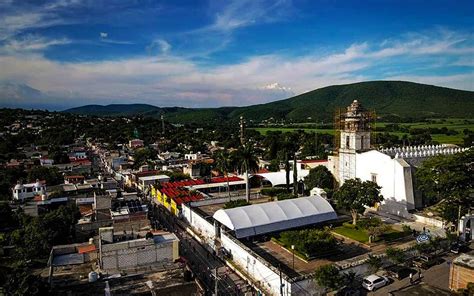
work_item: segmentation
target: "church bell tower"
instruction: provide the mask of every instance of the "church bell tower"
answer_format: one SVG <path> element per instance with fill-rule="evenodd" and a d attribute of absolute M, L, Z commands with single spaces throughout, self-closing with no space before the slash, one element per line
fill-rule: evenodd
<path fill-rule="evenodd" d="M 340 186 L 346 179 L 352 179 L 356 177 L 356 155 L 357 153 L 366 151 L 370 149 L 370 112 L 366 111 L 358 101 L 354 100 L 351 104 L 341 116 L 340 145 L 338 150 L 339 158 L 339 176 Z"/>

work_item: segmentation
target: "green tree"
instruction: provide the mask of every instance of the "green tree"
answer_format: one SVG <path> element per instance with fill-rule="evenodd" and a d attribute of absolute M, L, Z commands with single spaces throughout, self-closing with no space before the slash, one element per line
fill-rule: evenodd
<path fill-rule="evenodd" d="M 29 295 L 47 295 L 48 293 L 47 285 L 43 282 L 39 276 L 33 274 L 25 261 L 21 260 L 21 261 L 15 263 L 12 269 L 7 276 L 7 279 L 4 287 L 5 289 L 6 295 L 18 296 Z"/>
<path fill-rule="evenodd" d="M 18 221 L 15 214 L 10 207 L 8 203 L 0 203 L 0 229 L 11 228 L 17 226 L 18 222 Z"/>
<path fill-rule="evenodd" d="M 268 170 L 272 172 L 276 172 L 280 171 L 280 161 L 277 159 L 272 159 L 270 162 L 268 169 Z"/>
<path fill-rule="evenodd" d="M 331 265 L 323 265 L 316 269 L 315 274 L 315 278 L 318 284 L 318 285 L 331 289 L 335 289 L 339 287 L 342 281 L 342 280 L 339 269 L 334 265 L 330 264 Z"/>
<path fill-rule="evenodd" d="M 246 189 L 246 199 L 248 203 L 250 199 L 250 195 L 249 172 L 256 172 L 258 169 L 258 159 L 255 154 L 253 143 L 247 141 L 247 143 L 234 152 L 232 156 L 234 160 L 233 162 L 237 170 L 241 173 L 245 173 Z"/>
<path fill-rule="evenodd" d="M 304 179 L 304 183 L 306 188 L 311 189 L 316 187 L 324 189 L 326 192 L 330 192 L 335 184 L 335 180 L 331 172 L 324 166 L 320 165 L 310 170 L 308 175 Z"/>
<path fill-rule="evenodd" d="M 353 221 L 352 224 L 356 226 L 358 215 L 363 213 L 367 207 L 373 207 L 376 203 L 380 202 L 384 199 L 380 193 L 381 187 L 371 181 L 365 181 L 363 182 L 359 178 L 346 180 L 342 186 L 338 189 L 334 195 L 337 205 L 341 208 L 350 212 Z"/>
<path fill-rule="evenodd" d="M 64 180 L 63 176 L 57 167 L 49 167 L 37 166 L 32 169 L 31 170 L 28 175 L 28 181 L 31 182 L 36 182 L 36 180 L 45 180 L 47 185 L 50 186 L 55 185 L 62 184 Z"/>
<path fill-rule="evenodd" d="M 229 154 L 227 150 L 222 150 L 224 151 L 219 151 L 216 156 L 216 167 L 219 171 L 223 173 L 226 179 L 227 185 L 227 189 L 229 200 L 230 202 L 231 198 L 230 188 L 228 174 L 232 167 L 232 158 L 230 154 Z"/>
<path fill-rule="evenodd" d="M 290 173 L 291 169 L 290 160 L 295 159 L 295 155 L 299 148 L 299 141 L 297 133 L 286 133 L 281 144 L 279 153 L 279 157 L 283 162 L 285 166 L 285 173 L 286 187 L 287 191 L 290 191 Z M 297 178 L 297 174 L 295 177 L 295 171 L 294 173 L 293 179 Z"/>
<path fill-rule="evenodd" d="M 133 167 L 136 169 L 143 165 L 150 163 L 156 158 L 156 151 L 152 149 L 148 148 L 141 148 L 137 150 L 136 149 L 134 156 L 134 162 Z"/>
<path fill-rule="evenodd" d="M 406 257 L 404 252 L 400 249 L 395 248 L 391 247 L 388 247 L 386 250 L 386 254 L 388 259 L 394 263 L 399 264 L 403 263 L 405 261 Z"/>
<path fill-rule="evenodd" d="M 366 262 L 369 266 L 370 272 L 372 273 L 376 273 L 382 266 L 382 259 L 379 257 L 374 256 L 369 254 L 368 260 Z"/>
<path fill-rule="evenodd" d="M 416 178 L 418 189 L 422 191 L 427 205 L 444 200 L 441 206 L 441 214 L 444 219 L 457 225 L 459 215 L 464 215 L 473 204 L 473 200 L 470 194 L 473 190 L 474 178 L 474 150 L 471 149 L 465 152 L 449 155 L 441 155 L 433 157 L 423 162 L 416 172 Z"/>

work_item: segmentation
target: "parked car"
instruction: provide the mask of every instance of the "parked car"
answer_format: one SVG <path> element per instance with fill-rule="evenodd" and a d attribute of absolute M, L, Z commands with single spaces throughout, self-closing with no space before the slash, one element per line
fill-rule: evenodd
<path fill-rule="evenodd" d="M 380 276 L 373 274 L 364 278 L 362 282 L 362 286 L 369 291 L 373 291 L 379 288 L 389 284 L 390 282 L 388 278 L 384 276 Z"/>
<path fill-rule="evenodd" d="M 388 275 L 399 280 L 403 279 L 407 277 L 411 274 L 415 274 L 416 272 L 417 271 L 409 267 L 401 265 L 394 265 L 385 269 Z"/>
<path fill-rule="evenodd" d="M 466 243 L 459 241 L 457 242 L 456 242 L 451 245 L 450 252 L 455 253 L 453 254 L 458 254 L 460 252 L 465 252 L 469 251 L 469 249 Z"/>
<path fill-rule="evenodd" d="M 442 262 L 442 260 L 441 258 L 430 255 L 423 255 L 416 257 L 413 261 L 413 266 L 424 269 L 427 269 Z"/>

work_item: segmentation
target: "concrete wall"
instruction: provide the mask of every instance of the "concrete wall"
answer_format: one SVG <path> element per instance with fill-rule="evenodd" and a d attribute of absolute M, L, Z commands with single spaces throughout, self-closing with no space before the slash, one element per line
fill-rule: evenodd
<path fill-rule="evenodd" d="M 195 207 L 200 206 L 218 204 L 223 204 L 229 201 L 229 197 L 227 196 L 225 197 L 217 198 L 213 198 L 205 199 L 189 203 L 192 204 L 190 205 Z M 245 195 L 237 196 L 232 196 L 231 194 L 231 201 L 247 199 Z"/>
<path fill-rule="evenodd" d="M 238 243 L 236 239 L 226 234 L 221 234 L 221 242 L 223 247 L 232 254 L 232 260 L 237 265 L 247 274 L 262 287 L 264 288 L 264 293 L 268 293 L 271 295 L 291 295 L 292 286 L 285 278 L 281 279 L 284 285 L 283 290 L 283 294 L 280 294 L 280 276 L 278 271 L 270 267 L 268 263 L 242 244 Z"/>
<path fill-rule="evenodd" d="M 193 229 L 197 231 L 209 246 L 214 250 L 214 242 L 216 235 L 215 226 L 191 209 L 188 205 L 182 204 L 182 213 L 183 217 L 186 221 Z"/>
<path fill-rule="evenodd" d="M 101 268 L 106 271 L 118 271 L 126 269 L 149 265 L 155 263 L 170 263 L 177 259 L 177 253 L 174 249 L 175 245 L 173 241 L 156 244 L 153 239 L 139 239 L 137 240 L 101 245 Z"/>
<path fill-rule="evenodd" d="M 254 284 L 266 294 L 271 295 L 281 295 L 280 290 L 280 275 L 278 270 L 237 240 L 229 234 L 221 233 L 220 241 L 223 248 L 232 254 L 232 261 L 239 269 L 245 273 L 244 276 L 248 276 Z M 189 206 L 182 204 L 182 211 L 183 217 L 194 230 L 198 231 L 205 240 L 204 242 L 211 248 L 214 249 L 215 231 L 214 225 L 195 212 Z M 284 285 L 283 291 L 283 295 L 305 295 L 309 291 L 315 287 L 314 281 L 306 279 L 292 283 L 287 280 L 283 274 L 282 281 Z"/>
<path fill-rule="evenodd" d="M 445 227 L 445 223 L 440 219 L 438 219 L 430 217 L 420 216 L 422 215 L 413 214 L 413 219 L 414 217 L 415 221 L 428 225 L 434 226 L 442 229 Z"/>
<path fill-rule="evenodd" d="M 466 267 L 455 264 L 452 264 L 450 269 L 449 282 L 449 289 L 456 291 L 459 289 L 463 289 L 466 288 L 468 283 L 473 283 L 474 281 L 474 270 Z"/>

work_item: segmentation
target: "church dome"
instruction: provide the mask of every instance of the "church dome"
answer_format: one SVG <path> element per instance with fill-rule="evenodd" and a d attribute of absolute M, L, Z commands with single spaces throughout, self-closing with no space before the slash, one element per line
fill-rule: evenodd
<path fill-rule="evenodd" d="M 18 183 L 17 185 L 16 183 L 16 187 L 15 185 L 14 190 L 22 190 L 23 189 L 23 185 Z"/>
<path fill-rule="evenodd" d="M 41 184 L 39 180 L 37 179 L 35 184 L 34 185 L 35 188 L 41 188 L 42 185 Z"/>

